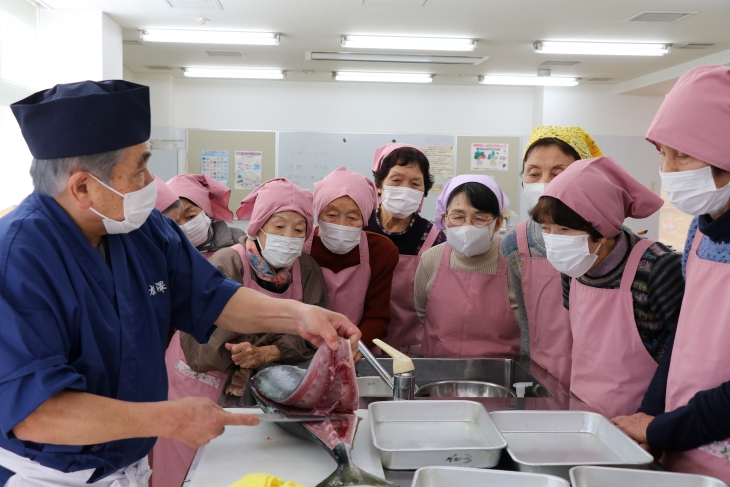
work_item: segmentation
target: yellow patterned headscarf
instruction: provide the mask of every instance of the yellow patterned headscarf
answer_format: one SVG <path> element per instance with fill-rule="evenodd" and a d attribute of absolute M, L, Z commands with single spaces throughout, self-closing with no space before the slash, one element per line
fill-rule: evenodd
<path fill-rule="evenodd" d="M 530 138 L 527 143 L 523 155 L 523 161 L 528 150 L 536 141 L 547 138 L 556 138 L 568 144 L 580 155 L 581 159 L 587 159 L 602 156 L 603 154 L 600 149 L 590 135 L 581 128 L 577 126 L 545 126 L 537 126 L 533 131 Z"/>

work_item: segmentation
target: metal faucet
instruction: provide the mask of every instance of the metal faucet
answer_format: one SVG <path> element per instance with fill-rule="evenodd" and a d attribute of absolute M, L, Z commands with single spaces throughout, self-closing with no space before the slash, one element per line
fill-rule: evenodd
<path fill-rule="evenodd" d="M 358 350 L 366 361 L 371 365 L 386 384 L 390 387 L 393 392 L 393 400 L 414 400 L 416 388 L 414 370 L 415 368 L 410 358 L 399 352 L 386 344 L 380 340 L 377 339 L 372 342 L 393 358 L 393 369 L 394 373 L 392 377 L 380 364 L 374 356 L 362 342 L 358 342 Z"/>

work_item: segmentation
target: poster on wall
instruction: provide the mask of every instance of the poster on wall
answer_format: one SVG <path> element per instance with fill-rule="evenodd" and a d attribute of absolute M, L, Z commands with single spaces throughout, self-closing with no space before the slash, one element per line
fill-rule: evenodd
<path fill-rule="evenodd" d="M 478 170 L 508 171 L 508 154 L 509 144 L 505 143 L 473 143 L 471 146 L 471 170 Z"/>
<path fill-rule="evenodd" d="M 201 153 L 201 174 L 205 175 L 214 179 L 218 182 L 228 187 L 229 183 L 229 156 L 227 151 L 215 150 L 203 150 Z"/>
<path fill-rule="evenodd" d="M 235 151 L 235 189 L 251 190 L 259 187 L 262 183 L 262 151 Z"/>
<path fill-rule="evenodd" d="M 424 149 L 430 164 L 430 171 L 434 179 L 443 180 L 451 179 L 454 175 L 454 162 L 453 147 L 447 146 L 426 146 Z"/>

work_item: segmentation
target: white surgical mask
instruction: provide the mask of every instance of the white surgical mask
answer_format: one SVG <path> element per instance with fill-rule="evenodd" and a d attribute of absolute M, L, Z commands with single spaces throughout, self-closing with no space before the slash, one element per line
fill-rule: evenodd
<path fill-rule="evenodd" d="M 269 234 L 262 231 L 266 236 L 266 242 L 265 247 L 261 253 L 263 257 L 272 267 L 277 269 L 290 267 L 302 253 L 303 246 L 305 242 L 305 238 L 295 238 Z"/>
<path fill-rule="evenodd" d="M 548 185 L 547 183 L 523 183 L 523 195 L 528 205 L 529 210 L 533 208 L 537 205 L 539 199 L 545 190 Z"/>
<path fill-rule="evenodd" d="M 493 238 L 493 230 L 495 222 L 483 227 L 477 227 L 473 225 L 465 225 L 445 228 L 445 233 L 449 246 L 458 253 L 467 257 L 483 254 L 490 248 Z"/>
<path fill-rule="evenodd" d="M 717 214 L 726 206 L 730 197 L 730 184 L 718 189 L 715 184 L 710 165 L 701 169 L 678 172 L 659 172 L 669 201 L 682 212 L 692 215 Z"/>
<path fill-rule="evenodd" d="M 103 223 L 106 229 L 109 234 L 121 234 L 128 233 L 137 229 L 143 225 L 155 207 L 157 195 L 157 189 L 154 181 L 139 190 L 123 194 L 104 183 L 92 174 L 87 173 L 104 187 L 123 198 L 124 220 L 118 221 L 107 217 L 93 208 L 89 209 L 103 219 Z"/>
<path fill-rule="evenodd" d="M 547 258 L 554 268 L 560 272 L 574 278 L 580 277 L 591 269 L 598 257 L 597 254 L 600 244 L 595 253 L 591 254 L 589 249 L 588 240 L 588 234 L 573 236 L 542 233 L 547 251 Z"/>
<path fill-rule="evenodd" d="M 393 186 L 389 186 L 385 185 L 383 188 L 382 205 L 388 213 L 397 218 L 405 218 L 416 212 L 422 203 L 424 196 L 424 192 L 405 187 Z"/>
<path fill-rule="evenodd" d="M 318 235 L 327 249 L 336 254 L 341 255 L 348 253 L 360 243 L 362 228 L 346 226 L 328 223 L 320 221 Z"/>
<path fill-rule="evenodd" d="M 201 210 L 199 214 L 181 226 L 182 229 L 194 247 L 198 247 L 203 244 L 208 240 L 212 222 L 205 212 Z"/>

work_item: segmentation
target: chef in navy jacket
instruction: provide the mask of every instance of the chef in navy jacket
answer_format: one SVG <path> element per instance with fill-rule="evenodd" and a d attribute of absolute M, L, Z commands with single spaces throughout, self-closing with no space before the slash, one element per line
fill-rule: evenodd
<path fill-rule="evenodd" d="M 91 483 L 106 487 L 146 487 L 150 471 L 145 458 L 158 436 L 174 438 L 197 448 L 222 433 L 226 424 L 258 424 L 252 416 L 230 414 L 203 397 L 168 401 L 164 356 L 167 333 L 171 325 L 204 343 L 217 326 L 242 333 L 265 332 L 298 334 L 313 342 L 337 348 L 338 334 L 356 345 L 360 332 L 341 315 L 293 301 L 268 298 L 227 279 L 192 246 L 177 225 L 154 209 L 157 188 L 146 166 L 149 157 L 150 111 L 148 87 L 122 81 L 86 81 L 43 90 L 11 106 L 34 158 L 31 170 L 35 191 L 0 221 L 0 486 L 73 486 Z"/>

